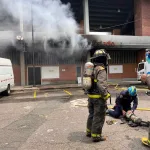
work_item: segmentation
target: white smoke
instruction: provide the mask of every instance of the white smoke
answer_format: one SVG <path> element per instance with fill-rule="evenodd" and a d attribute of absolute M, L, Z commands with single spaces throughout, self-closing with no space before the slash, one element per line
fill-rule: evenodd
<path fill-rule="evenodd" d="M 30 14 L 33 14 L 33 22 L 35 35 L 37 40 L 41 40 L 45 41 L 43 45 L 44 45 L 45 49 L 51 49 L 47 47 L 47 43 L 48 39 L 52 39 L 56 41 L 62 41 L 60 46 L 64 49 L 67 47 L 66 40 L 70 41 L 69 47 L 70 51 L 77 50 L 85 49 L 89 48 L 87 40 L 82 37 L 81 35 L 77 34 L 79 31 L 79 27 L 74 18 L 74 14 L 72 13 L 70 4 L 65 5 L 59 0 L 0 0 L 2 3 L 3 10 L 5 10 L 8 14 L 12 16 L 15 23 L 16 23 L 17 21 L 18 25 L 11 23 L 9 27 L 11 31 L 12 28 L 18 28 L 20 31 L 19 26 L 20 20 L 23 20 L 24 30 L 24 32 L 28 32 L 27 31 L 31 32 L 32 22 L 32 15 Z M 40 34 L 36 34 L 39 33 L 40 31 Z"/>

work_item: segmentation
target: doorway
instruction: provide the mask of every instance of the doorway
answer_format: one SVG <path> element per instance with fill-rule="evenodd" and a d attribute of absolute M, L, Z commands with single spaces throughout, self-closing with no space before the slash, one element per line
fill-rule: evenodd
<path fill-rule="evenodd" d="M 82 80 L 81 82 L 82 79 L 81 78 L 81 66 L 77 66 L 76 69 L 77 81 L 78 84 L 81 84 Z"/>
<path fill-rule="evenodd" d="M 41 67 L 35 67 L 35 84 L 37 85 L 41 85 Z M 28 67 L 28 85 L 33 85 L 34 84 L 33 81 L 33 67 Z"/>

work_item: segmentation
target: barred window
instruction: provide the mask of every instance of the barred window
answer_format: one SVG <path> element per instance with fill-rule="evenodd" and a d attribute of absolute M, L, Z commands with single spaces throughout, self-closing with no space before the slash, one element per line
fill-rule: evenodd
<path fill-rule="evenodd" d="M 107 52 L 110 54 L 111 60 L 109 60 L 109 63 L 112 64 L 121 64 L 132 63 L 136 63 L 137 51 L 129 50 L 128 50 L 112 51 L 114 50 L 110 51 Z"/>

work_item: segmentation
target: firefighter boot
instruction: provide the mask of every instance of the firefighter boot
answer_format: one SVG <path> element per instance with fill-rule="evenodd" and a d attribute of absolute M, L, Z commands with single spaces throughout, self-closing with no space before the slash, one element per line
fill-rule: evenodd
<path fill-rule="evenodd" d="M 86 130 L 86 135 L 87 137 L 91 137 L 91 130 L 87 129 Z"/>
<path fill-rule="evenodd" d="M 102 136 L 98 137 L 92 137 L 93 142 L 98 142 L 107 140 L 106 139 L 106 137 Z"/>
<path fill-rule="evenodd" d="M 150 95 L 150 90 L 146 91 L 146 93 L 149 97 Z"/>
<path fill-rule="evenodd" d="M 87 131 L 86 135 L 87 137 L 91 137 L 91 133 L 88 133 Z"/>

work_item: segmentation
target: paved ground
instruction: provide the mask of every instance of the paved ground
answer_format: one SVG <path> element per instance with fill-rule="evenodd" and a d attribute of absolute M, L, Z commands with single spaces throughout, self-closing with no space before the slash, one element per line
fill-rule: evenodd
<path fill-rule="evenodd" d="M 40 91 L 45 90 L 59 89 L 70 88 L 80 88 L 81 90 L 82 86 L 81 84 L 61 84 L 55 85 L 51 84 L 49 85 L 42 85 L 34 87 L 32 86 L 24 86 L 26 87 L 20 86 L 16 86 L 11 89 L 13 93 L 14 92 L 16 93 L 27 92 L 37 90 L 39 91 L 40 89 Z M 125 86 L 127 87 L 131 85 L 135 85 L 137 87 L 142 88 L 146 88 L 147 90 L 147 85 L 140 84 L 142 83 L 139 81 L 125 81 L 121 80 L 123 81 L 116 81 L 108 82 L 108 85 L 112 87 L 113 87 L 117 85 L 119 85 L 119 87 Z"/>
<path fill-rule="evenodd" d="M 76 106 L 80 104 L 84 106 L 87 104 L 87 100 L 80 89 L 69 89 L 69 93 L 65 91 L 61 90 L 46 91 L 34 93 L 29 93 L 13 95 L 8 97 L 1 97 L 0 102 L 0 150 L 81 150 L 100 150 L 138 150 L 146 150 L 147 148 L 142 145 L 140 141 L 141 137 L 146 136 L 147 138 L 147 128 L 141 127 L 132 128 L 125 124 L 120 125 L 120 120 L 116 120 L 117 122 L 116 124 L 110 125 L 105 124 L 103 134 L 107 136 L 107 141 L 98 143 L 92 143 L 90 138 L 85 137 L 85 129 L 88 112 L 86 107 Z M 139 91 L 139 107 L 150 107 L 150 97 L 146 96 L 143 91 Z M 136 113 L 145 120 L 150 120 L 150 112 L 142 111 L 137 111 Z M 115 93 L 120 91 L 111 90 L 112 96 L 112 102 L 114 103 Z M 105 120 L 109 120 L 113 118 L 107 116 Z M 68 93 L 75 95 L 70 97 Z"/>

